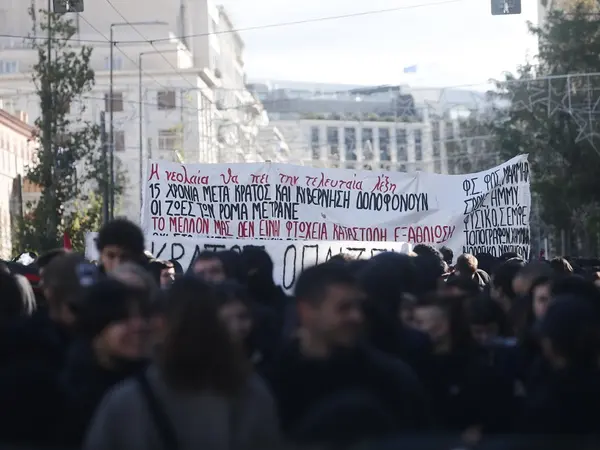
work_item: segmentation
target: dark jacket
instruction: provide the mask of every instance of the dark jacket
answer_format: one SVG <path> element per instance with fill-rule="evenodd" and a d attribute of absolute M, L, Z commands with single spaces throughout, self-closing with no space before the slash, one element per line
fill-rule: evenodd
<path fill-rule="evenodd" d="M 463 431 L 471 426 L 482 426 L 486 432 L 509 432 L 511 428 L 516 407 L 515 392 L 515 377 L 505 371 L 505 367 L 489 359 L 489 352 L 483 352 L 475 348 L 445 355 L 436 355 L 431 358 L 431 364 L 423 381 L 426 388 L 431 397 L 437 428 L 447 431 Z"/>
<path fill-rule="evenodd" d="M 121 363 L 117 370 L 106 370 L 97 363 L 90 345 L 87 341 L 77 341 L 71 347 L 67 365 L 62 375 L 62 381 L 68 389 L 68 400 L 77 418 L 72 427 L 74 443 L 79 443 L 83 440 L 84 434 L 90 423 L 94 413 L 104 396 L 110 389 L 127 378 L 136 374 L 147 367 L 147 361 Z"/>
<path fill-rule="evenodd" d="M 522 432 L 541 434 L 564 435 L 579 434 L 599 434 L 598 417 L 600 417 L 600 371 L 593 369 L 567 369 L 558 371 L 549 372 L 543 381 L 538 384 L 529 392 L 523 416 L 520 422 Z"/>
<path fill-rule="evenodd" d="M 429 425 L 428 408 L 424 392 L 414 372 L 404 363 L 364 344 L 352 350 L 340 350 L 326 360 L 306 359 L 300 352 L 298 342 L 293 341 L 281 354 L 268 374 L 267 378 L 276 399 L 283 429 L 293 441 L 313 441 L 316 434 L 320 441 L 337 441 L 359 439 L 375 434 L 422 430 Z M 380 423 L 374 424 L 371 420 L 374 415 Z M 316 432 L 314 426 L 320 428 Z"/>

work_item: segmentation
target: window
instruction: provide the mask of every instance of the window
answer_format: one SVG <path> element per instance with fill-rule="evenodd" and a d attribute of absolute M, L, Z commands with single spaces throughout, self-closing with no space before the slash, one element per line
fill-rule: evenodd
<path fill-rule="evenodd" d="M 173 151 L 180 150 L 180 138 L 179 134 L 176 130 L 170 129 L 165 130 L 159 130 L 158 143 L 158 151 Z"/>
<path fill-rule="evenodd" d="M 320 130 L 318 126 L 312 126 L 311 129 L 311 140 L 312 160 L 321 160 L 320 147 Z"/>
<path fill-rule="evenodd" d="M 390 132 L 389 128 L 379 128 L 379 143 L 380 161 L 391 161 L 390 146 Z"/>
<path fill-rule="evenodd" d="M 339 159 L 339 132 L 338 127 L 327 127 L 327 141 L 331 157 L 335 159 Z"/>
<path fill-rule="evenodd" d="M 344 142 L 345 148 L 345 161 L 357 161 L 356 148 L 356 128 L 345 128 L 344 134 L 345 136 Z"/>
<path fill-rule="evenodd" d="M 0 61 L 0 73 L 3 74 L 10 74 L 17 73 L 18 71 L 18 62 L 16 61 Z"/>
<path fill-rule="evenodd" d="M 402 162 L 407 161 L 407 134 L 405 129 L 397 129 L 396 132 L 397 157 L 397 161 Z"/>
<path fill-rule="evenodd" d="M 362 133 L 362 145 L 363 155 L 366 160 L 370 160 L 373 159 L 373 128 L 363 128 Z"/>
<path fill-rule="evenodd" d="M 454 126 L 453 122 L 449 121 L 450 122 L 446 122 L 445 127 L 445 140 L 454 140 Z"/>
<path fill-rule="evenodd" d="M 123 58 L 122 58 L 118 56 L 114 56 L 112 62 L 113 60 L 113 70 L 122 70 L 123 68 Z M 105 70 L 109 71 L 110 69 L 110 58 L 106 57 L 104 61 L 104 66 Z"/>
<path fill-rule="evenodd" d="M 422 131 L 420 130 L 414 130 L 415 155 L 416 162 L 417 161 L 422 161 L 423 159 L 422 133 Z"/>
<path fill-rule="evenodd" d="M 113 108 L 113 112 L 122 112 L 124 109 L 123 94 L 121 93 L 113 92 L 113 99 L 112 104 Z M 110 106 L 110 95 L 108 92 L 105 96 L 105 111 L 109 112 L 111 110 Z"/>
<path fill-rule="evenodd" d="M 442 170 L 441 161 L 438 159 L 434 161 L 434 172 L 440 174 Z"/>
<path fill-rule="evenodd" d="M 121 130 L 115 130 L 113 135 L 114 141 L 114 150 L 117 152 L 124 152 L 126 148 L 125 143 L 125 132 Z"/>
<path fill-rule="evenodd" d="M 157 96 L 157 105 L 159 110 L 172 110 L 176 108 L 176 91 L 158 91 Z"/>

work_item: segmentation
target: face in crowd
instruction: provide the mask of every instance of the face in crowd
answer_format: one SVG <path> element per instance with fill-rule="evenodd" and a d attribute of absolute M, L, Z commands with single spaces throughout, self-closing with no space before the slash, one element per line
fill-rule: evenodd
<path fill-rule="evenodd" d="M 302 327 L 313 343 L 317 343 L 325 351 L 337 347 L 351 347 L 356 344 L 361 335 L 364 321 L 362 307 L 364 295 L 355 283 L 330 283 L 321 292 L 316 294 L 311 298 L 299 299 L 299 314 Z"/>
<path fill-rule="evenodd" d="M 113 321 L 103 329 L 101 333 L 96 336 L 93 343 L 96 353 L 102 362 L 109 366 L 116 361 L 130 360 L 134 361 L 147 357 L 150 352 L 150 344 L 151 328 L 148 315 L 142 312 L 133 302 L 126 315 Z"/>
<path fill-rule="evenodd" d="M 238 299 L 233 299 L 226 303 L 219 308 L 219 317 L 225 324 L 233 338 L 238 342 L 244 342 L 250 335 L 252 328 L 252 318 L 251 313 L 247 305 L 242 301 Z"/>
<path fill-rule="evenodd" d="M 226 280 L 226 272 L 222 261 L 218 257 L 210 258 L 202 258 L 197 260 L 194 264 L 193 269 L 193 273 L 199 276 L 206 281 L 214 283 L 220 283 Z"/>
<path fill-rule="evenodd" d="M 133 261 L 133 255 L 128 251 L 124 248 L 117 245 L 106 245 L 100 252 L 100 262 L 101 264 L 107 272 L 111 272 L 115 270 L 118 266 L 126 262 Z"/>
<path fill-rule="evenodd" d="M 416 308 L 414 313 L 415 317 L 414 323 L 416 328 L 428 335 L 435 346 L 442 344 L 447 340 L 450 332 L 450 326 L 449 319 L 445 311 L 437 305 L 429 305 L 425 306 L 419 306 Z"/>
<path fill-rule="evenodd" d="M 175 279 L 175 271 L 174 267 L 167 267 L 163 269 L 162 268 L 160 275 L 160 287 L 162 288 L 166 288 L 173 284 L 173 283 Z"/>

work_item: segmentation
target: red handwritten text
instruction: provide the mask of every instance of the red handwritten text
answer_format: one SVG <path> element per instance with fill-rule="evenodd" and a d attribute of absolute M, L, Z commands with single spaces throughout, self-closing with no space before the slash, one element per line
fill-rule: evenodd
<path fill-rule="evenodd" d="M 269 183 L 269 179 L 268 174 L 261 174 L 255 175 L 257 174 L 251 174 L 251 184 L 267 184 Z"/>
<path fill-rule="evenodd" d="M 346 190 L 363 190 L 363 182 L 356 180 L 336 180 L 326 177 L 324 173 L 321 173 L 320 176 L 306 176 L 306 184 L 308 187 L 319 188 L 348 189 Z"/>
<path fill-rule="evenodd" d="M 308 222 L 286 221 L 287 238 L 291 238 L 309 240 L 327 240 L 328 232 L 326 223 L 314 222 Z"/>
<path fill-rule="evenodd" d="M 231 183 L 234 184 L 239 184 L 238 175 L 234 175 L 231 169 L 232 168 L 228 168 L 226 174 L 222 174 L 220 175 L 222 180 L 225 185 L 227 185 Z"/>
<path fill-rule="evenodd" d="M 148 180 L 149 181 L 153 180 L 154 177 L 156 177 L 156 180 L 160 180 L 159 171 L 159 165 L 155 163 L 154 162 L 151 166 L 150 173 Z"/>
<path fill-rule="evenodd" d="M 343 241 L 387 241 L 387 231 L 385 228 L 375 227 L 347 227 L 335 224 L 333 226 L 332 239 L 330 240 Z"/>
<path fill-rule="evenodd" d="M 379 175 L 376 183 L 371 192 L 388 193 L 395 193 L 397 188 L 396 184 L 392 183 L 387 175 Z"/>
<path fill-rule="evenodd" d="M 279 174 L 280 180 L 280 184 L 292 186 L 296 186 L 298 184 L 299 180 L 299 176 L 292 176 L 283 174 Z"/>
<path fill-rule="evenodd" d="M 167 179 L 167 181 L 172 181 L 180 183 L 195 185 L 209 185 L 209 176 L 205 175 L 200 175 L 200 171 L 193 175 L 188 175 L 187 170 L 185 165 L 181 165 L 181 171 L 165 171 Z"/>
<path fill-rule="evenodd" d="M 456 227 L 454 226 L 448 226 L 437 225 L 433 226 L 410 226 L 396 227 L 394 230 L 394 241 L 406 241 L 413 244 L 428 243 L 434 243 L 439 244 L 448 241 L 454 234 Z"/>

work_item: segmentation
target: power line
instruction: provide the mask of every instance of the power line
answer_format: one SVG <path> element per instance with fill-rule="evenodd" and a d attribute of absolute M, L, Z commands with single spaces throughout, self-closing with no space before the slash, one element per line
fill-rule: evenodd
<path fill-rule="evenodd" d="M 441 1 L 391 8 L 365 11 L 340 15 L 327 16 L 301 20 L 246 27 L 229 30 L 221 30 L 212 32 L 192 34 L 183 36 L 176 36 L 175 38 L 182 41 L 192 38 L 212 35 L 238 33 L 274 28 L 292 26 L 351 18 L 383 14 L 434 6 L 464 2 L 466 0 L 445 0 Z M 0 37 L 11 38 L 17 38 L 29 40 L 48 40 L 48 36 L 40 36 L 4 34 L 0 34 Z M 89 43 L 105 43 L 105 41 L 94 39 L 82 39 L 74 37 L 66 38 L 55 37 L 51 40 L 60 41 L 75 41 Z M 125 40 L 121 41 L 115 41 L 115 43 L 124 44 L 136 44 L 147 43 L 150 41 L 144 40 Z M 154 43 L 171 41 L 173 37 L 166 38 L 152 39 Z"/>
<path fill-rule="evenodd" d="M 173 70 L 177 74 L 187 83 L 192 87 L 192 90 L 198 88 L 192 84 L 188 79 L 181 74 L 181 73 L 169 60 L 155 45 L 154 41 L 148 39 L 139 31 L 137 27 L 132 24 L 114 5 L 110 0 L 105 0 L 110 6 L 122 19 L 126 23 L 141 37 L 149 43 L 152 47 L 162 58 Z M 142 67 L 137 67 L 140 69 Z"/>

